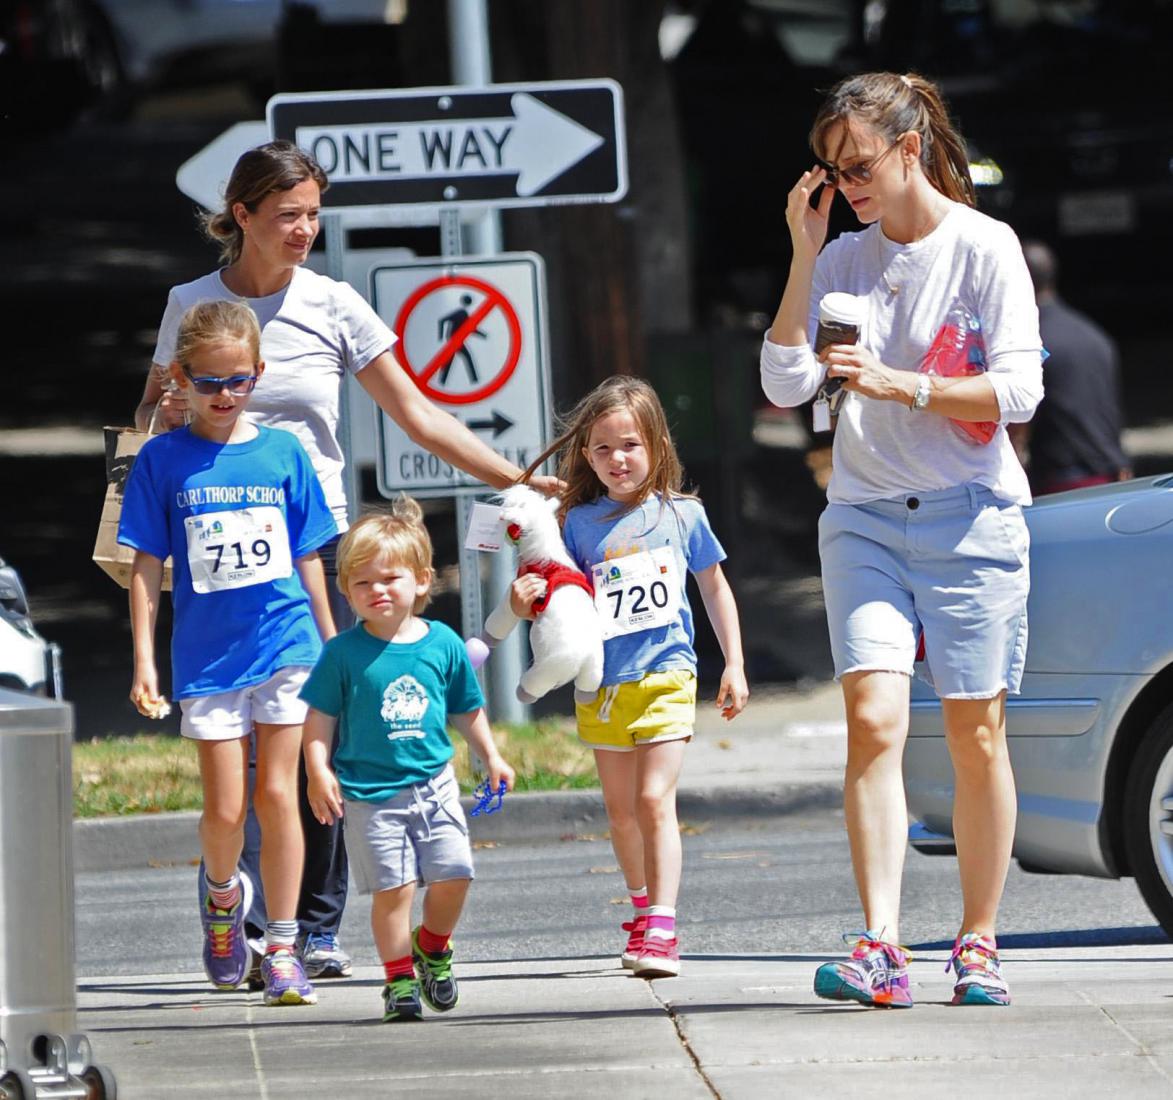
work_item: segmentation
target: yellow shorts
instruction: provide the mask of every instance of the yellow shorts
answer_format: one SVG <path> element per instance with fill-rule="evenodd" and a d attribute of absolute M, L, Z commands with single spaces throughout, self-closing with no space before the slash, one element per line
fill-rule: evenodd
<path fill-rule="evenodd" d="M 642 679 L 602 687 L 593 702 L 587 704 L 575 703 L 579 739 L 590 748 L 631 752 L 638 745 L 691 738 L 695 721 L 696 697 L 696 675 L 687 669 L 647 673 Z"/>

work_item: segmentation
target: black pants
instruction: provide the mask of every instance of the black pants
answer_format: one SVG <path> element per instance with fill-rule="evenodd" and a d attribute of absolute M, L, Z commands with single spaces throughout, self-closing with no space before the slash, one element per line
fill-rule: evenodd
<path fill-rule="evenodd" d="M 307 799 L 307 778 L 302 758 L 298 771 L 298 802 L 305 844 L 305 860 L 297 909 L 300 935 L 337 934 L 346 903 L 348 880 L 348 864 L 341 819 L 329 826 L 321 825 L 314 816 Z M 248 775 L 248 812 L 245 825 L 244 845 L 238 866 L 250 877 L 254 888 L 253 903 L 246 917 L 246 934 L 251 938 L 263 938 L 266 921 L 266 912 L 260 870 L 261 829 L 253 806 L 256 772 L 256 743 L 252 737 Z M 335 623 L 341 632 L 355 622 L 350 606 L 336 587 L 336 539 L 320 549 Z M 205 895 L 204 866 L 201 860 L 198 881 L 201 905 Z"/>

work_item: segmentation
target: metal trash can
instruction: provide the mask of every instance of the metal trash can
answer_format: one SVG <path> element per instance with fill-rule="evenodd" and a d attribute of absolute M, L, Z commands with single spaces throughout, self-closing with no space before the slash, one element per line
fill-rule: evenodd
<path fill-rule="evenodd" d="M 76 1033 L 75 931 L 71 761 L 73 710 L 68 703 L 0 689 L 0 1100 L 31 1100 L 51 1097 L 95 1099 L 117 1096 L 111 1072 L 93 1063 L 89 1040 Z"/>

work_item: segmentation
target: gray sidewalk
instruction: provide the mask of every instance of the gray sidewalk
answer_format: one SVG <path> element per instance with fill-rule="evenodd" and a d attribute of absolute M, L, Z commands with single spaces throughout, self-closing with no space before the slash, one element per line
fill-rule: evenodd
<path fill-rule="evenodd" d="M 359 968 L 349 981 L 318 983 L 320 1003 L 312 1009 L 266 1009 L 258 993 L 213 994 L 202 975 L 85 980 L 79 1020 L 103 1062 L 116 1067 L 123 1100 L 226 1096 L 239 1100 L 315 1095 L 354 1099 L 409 1095 L 450 1098 L 646 1097 L 701 1100 L 813 1096 L 934 1098 L 944 1095 L 1051 1097 L 1124 1096 L 1137 1100 L 1173 1095 L 1173 1024 L 1168 981 L 1173 945 L 1118 948 L 1008 950 L 1003 953 L 1014 979 L 1015 1003 L 1011 1008 L 953 1008 L 943 952 L 926 952 L 913 963 L 915 1009 L 879 1011 L 818 1001 L 811 995 L 811 976 L 822 956 L 689 956 L 681 977 L 651 983 L 628 977 L 610 959 L 582 958 L 464 963 L 461 1002 L 450 1016 L 429 1015 L 423 1024 L 383 1026 L 377 1019 L 381 978 L 374 967 Z"/>
<path fill-rule="evenodd" d="M 711 699 L 698 704 L 697 734 L 687 752 L 680 788 L 679 810 L 682 821 L 721 816 L 770 816 L 840 803 L 845 752 L 845 729 L 840 691 L 833 682 L 793 689 L 764 691 L 753 697 L 747 710 L 730 723 L 720 718 Z M 79 821 L 74 828 L 75 866 L 79 872 L 124 869 L 155 864 L 184 863 L 198 858 L 197 812 Z M 476 834 L 484 840 L 555 838 L 568 832 L 597 832 L 605 828 L 605 815 L 598 791 L 510 794 L 505 812 L 480 819 Z"/>

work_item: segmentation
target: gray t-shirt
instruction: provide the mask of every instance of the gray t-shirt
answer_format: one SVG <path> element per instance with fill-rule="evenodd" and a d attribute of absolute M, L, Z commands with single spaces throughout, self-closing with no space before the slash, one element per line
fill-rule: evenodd
<path fill-rule="evenodd" d="M 337 438 L 343 370 L 358 372 L 391 347 L 397 337 L 351 286 L 298 266 L 290 283 L 283 290 L 262 298 L 242 298 L 226 288 L 219 270 L 172 289 L 160 327 L 153 361 L 164 366 L 173 360 L 179 322 L 186 310 L 199 302 L 213 300 L 246 301 L 256 314 L 262 330 L 261 355 L 267 368 L 250 401 L 248 416 L 254 422 L 294 432 L 307 451 L 340 531 L 347 529 L 347 512 L 343 477 L 344 457 Z"/>

